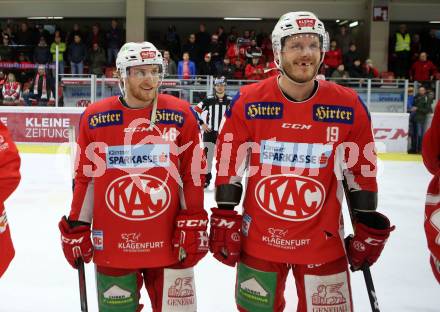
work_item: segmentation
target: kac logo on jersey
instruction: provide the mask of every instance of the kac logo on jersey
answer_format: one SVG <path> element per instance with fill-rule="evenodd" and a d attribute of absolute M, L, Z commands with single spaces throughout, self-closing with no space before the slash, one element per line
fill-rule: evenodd
<path fill-rule="evenodd" d="M 266 177 L 257 184 L 255 191 L 255 197 L 258 204 L 263 211 L 279 219 L 290 221 L 303 221 L 308 220 L 316 216 L 322 208 L 326 195 L 323 185 L 318 181 L 311 178 L 290 174 L 280 174 Z"/>
<path fill-rule="evenodd" d="M 178 127 L 182 127 L 184 123 L 184 117 L 182 112 L 173 110 L 166 109 L 156 110 L 156 124 L 174 124 L 178 126 Z"/>
<path fill-rule="evenodd" d="M 100 250 L 100 251 L 104 250 L 104 240 L 103 231 L 94 229 L 92 232 L 93 245 L 95 250 Z"/>
<path fill-rule="evenodd" d="M 283 104 L 278 102 L 256 102 L 252 103 L 248 103 L 245 105 L 245 109 L 246 119 L 281 119 L 283 116 Z"/>
<path fill-rule="evenodd" d="M 140 174 L 136 175 L 128 175 L 120 177 L 112 182 L 107 189 L 105 197 L 106 203 L 111 212 L 124 219 L 135 221 L 140 221 L 152 219 L 157 217 L 163 213 L 169 208 L 171 197 L 171 193 L 169 188 L 164 181 L 149 175 Z"/>
<path fill-rule="evenodd" d="M 112 111 L 99 112 L 101 113 L 94 114 L 89 116 L 88 119 L 89 128 L 92 129 L 103 127 L 123 124 L 123 114 L 121 110 L 110 110 Z"/>
<path fill-rule="evenodd" d="M 354 120 L 354 109 L 351 107 L 330 105 L 317 104 L 313 106 L 313 117 L 314 121 L 323 122 L 343 123 L 346 124 L 353 124 Z"/>

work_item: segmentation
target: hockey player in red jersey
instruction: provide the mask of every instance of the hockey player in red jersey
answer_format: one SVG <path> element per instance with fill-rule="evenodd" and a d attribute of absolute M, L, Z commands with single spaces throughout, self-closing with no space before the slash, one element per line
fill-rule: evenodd
<path fill-rule="evenodd" d="M 328 36 L 321 21 L 311 12 L 291 12 L 282 16 L 273 30 L 272 41 L 276 64 L 281 74 L 242 88 L 233 100 L 223 122 L 217 143 L 216 208 L 212 209 L 210 236 L 210 250 L 219 261 L 232 266 L 237 263 L 236 300 L 239 311 L 283 311 L 285 304 L 283 296 L 287 274 L 292 269 L 299 299 L 297 311 L 353 311 L 348 264 L 355 270 L 373 264 L 378 258 L 393 227 L 385 216 L 377 212 L 376 157 L 369 112 L 361 100 L 353 90 L 315 78 L 328 46 Z M 348 184 L 356 231 L 354 236 L 344 240 L 341 206 L 344 191 L 341 180 L 344 176 Z M 243 202 L 243 216 L 233 209 L 240 202 L 242 191 L 241 179 L 247 167 L 247 185 Z"/>
<path fill-rule="evenodd" d="M 431 253 L 430 257 L 430 261 L 433 272 L 436 279 L 440 284 L 440 105 L 437 104 L 430 128 L 429 128 L 424 137 L 422 147 L 422 154 L 424 163 L 429 172 L 434 175 L 428 187 L 425 208 L 425 231 L 429 249 Z"/>
<path fill-rule="evenodd" d="M 4 203 L 5 201 L 18 186 L 20 179 L 20 158 L 16 147 L 6 127 L 0 121 L 0 248 L 1 252 L 0 259 L 0 277 L 3 275 L 9 265 L 15 254 L 13 244 L 10 236 L 10 232 L 7 218 Z"/>
<path fill-rule="evenodd" d="M 92 258 L 96 266 L 99 311 L 139 311 L 143 308 L 139 303 L 140 289 L 145 282 L 154 312 L 167 311 L 196 311 L 196 304 L 193 267 L 208 252 L 207 215 L 203 207 L 203 152 L 200 145 L 199 131 L 195 113 L 190 108 L 189 103 L 169 95 L 157 94 L 163 75 L 163 62 L 161 53 L 149 42 L 124 44 L 117 56 L 116 65 L 120 78 L 122 97 L 111 97 L 95 103 L 87 108 L 81 118 L 78 141 L 79 159 L 75 180 L 74 194 L 69 217 L 63 217 L 59 224 L 64 254 L 70 264 L 76 268 L 76 258 L 81 257 L 88 263 Z"/>

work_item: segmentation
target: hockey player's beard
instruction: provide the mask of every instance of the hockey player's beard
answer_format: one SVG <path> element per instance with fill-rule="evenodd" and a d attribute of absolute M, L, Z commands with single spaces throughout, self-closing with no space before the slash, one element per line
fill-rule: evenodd
<path fill-rule="evenodd" d="M 152 103 L 156 93 L 156 88 L 152 87 L 135 86 L 129 85 L 129 91 L 133 100 L 140 103 L 144 103 L 147 105 L 151 103 Z M 146 90 L 147 88 L 151 88 L 150 90 Z"/>
<path fill-rule="evenodd" d="M 295 63 L 289 63 L 287 62 L 283 64 L 283 68 L 286 75 L 292 80 L 297 83 L 306 83 L 313 80 L 315 77 L 319 68 L 318 64 L 313 62 L 312 64 L 308 66 L 305 71 L 300 65 L 299 65 Z"/>

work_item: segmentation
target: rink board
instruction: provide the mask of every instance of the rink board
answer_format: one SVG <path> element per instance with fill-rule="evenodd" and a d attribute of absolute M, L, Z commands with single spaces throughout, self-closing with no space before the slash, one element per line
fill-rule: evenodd
<path fill-rule="evenodd" d="M 51 152 L 57 152 L 59 149 L 53 146 L 68 142 L 68 129 L 72 127 L 77 130 L 79 123 L 80 117 L 85 108 L 83 107 L 0 107 L 0 121 L 8 127 L 15 142 L 22 146 L 22 151 L 46 153 Z M 371 113 L 373 132 L 379 153 L 406 153 L 408 146 L 408 130 L 409 114 L 405 113 Z M 41 148 L 41 146 L 47 146 L 47 148 Z M 30 147 L 25 147 L 28 143 Z"/>

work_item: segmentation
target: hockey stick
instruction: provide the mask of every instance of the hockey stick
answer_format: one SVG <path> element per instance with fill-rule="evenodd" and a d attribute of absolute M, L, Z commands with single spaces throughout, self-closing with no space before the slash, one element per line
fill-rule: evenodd
<path fill-rule="evenodd" d="M 80 303 L 81 308 L 81 312 L 88 312 L 87 298 L 86 283 L 84 263 L 82 258 L 77 258 L 76 262 L 77 266 L 79 283 Z M 72 188 L 72 193 L 74 189 L 75 164 L 76 148 L 75 150 L 76 139 L 75 130 L 74 126 L 70 126 L 68 131 L 69 137 L 70 156 L 71 164 Z"/>
<path fill-rule="evenodd" d="M 81 312 L 88 312 L 87 298 L 86 285 L 85 272 L 84 263 L 82 259 L 83 258 L 78 258 L 76 262 L 78 267 L 78 274 L 79 284 L 80 298 Z"/>
<path fill-rule="evenodd" d="M 371 272 L 368 266 L 364 266 L 361 268 L 363 273 L 366 286 L 372 312 L 380 312 L 378 301 L 377 299 Z M 349 190 L 347 182 L 345 178 L 342 181 L 346 200 L 350 216 L 351 221 L 354 229 L 355 231 L 355 222 L 349 197 Z"/>

